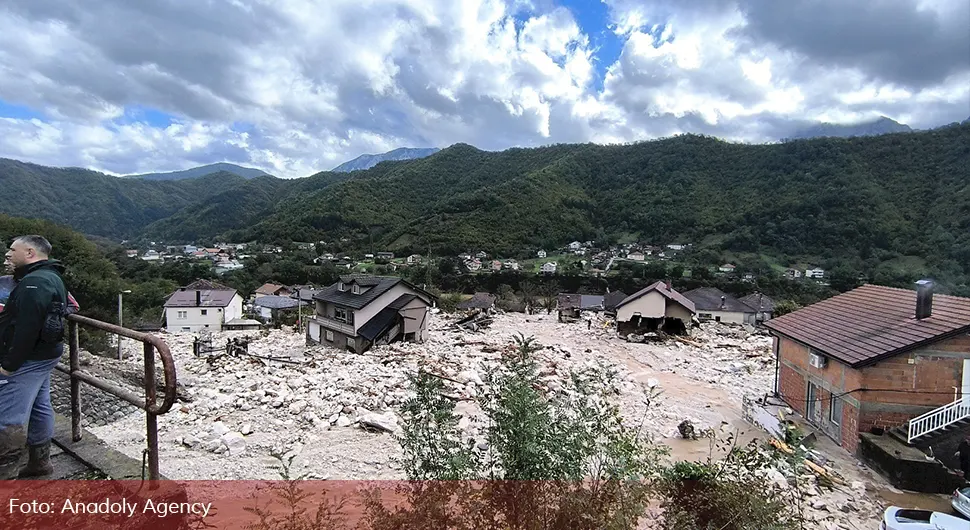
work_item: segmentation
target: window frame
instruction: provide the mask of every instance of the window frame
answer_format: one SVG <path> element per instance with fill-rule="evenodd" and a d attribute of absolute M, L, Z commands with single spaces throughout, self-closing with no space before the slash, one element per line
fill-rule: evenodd
<path fill-rule="evenodd" d="M 831 423 L 835 425 L 841 425 L 844 404 L 842 399 L 830 393 L 830 398 L 828 418 Z M 835 414 L 836 404 L 838 404 L 838 415 Z"/>
<path fill-rule="evenodd" d="M 324 335 L 325 340 L 329 342 L 333 342 L 334 340 L 334 332 L 331 330 L 325 330 L 325 337 Z"/>

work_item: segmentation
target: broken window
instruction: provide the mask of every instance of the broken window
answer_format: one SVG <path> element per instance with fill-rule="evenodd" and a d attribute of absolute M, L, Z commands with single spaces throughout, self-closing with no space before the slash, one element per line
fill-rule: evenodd
<path fill-rule="evenodd" d="M 334 319 L 341 322 L 348 324 L 352 324 L 352 313 L 344 308 L 334 308 Z"/>

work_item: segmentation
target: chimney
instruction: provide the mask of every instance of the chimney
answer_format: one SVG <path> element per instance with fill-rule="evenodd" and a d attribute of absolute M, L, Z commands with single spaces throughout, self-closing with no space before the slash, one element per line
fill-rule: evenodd
<path fill-rule="evenodd" d="M 934 285 L 932 280 L 924 279 L 916 282 L 917 288 L 916 317 L 919 320 L 930 317 L 932 313 L 933 289 Z"/>
<path fill-rule="evenodd" d="M 667 278 L 665 282 L 666 288 L 668 291 L 672 291 L 672 282 L 670 278 Z"/>
<path fill-rule="evenodd" d="M 201 306 L 201 292 L 200 290 L 196 290 L 195 292 L 196 296 L 196 307 Z"/>

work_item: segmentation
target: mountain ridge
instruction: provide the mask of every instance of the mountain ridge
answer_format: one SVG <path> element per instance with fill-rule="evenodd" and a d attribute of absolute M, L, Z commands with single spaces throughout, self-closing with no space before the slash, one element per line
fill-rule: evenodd
<path fill-rule="evenodd" d="M 269 176 L 269 174 L 261 170 L 237 165 L 225 162 L 221 162 L 190 168 L 185 170 L 126 175 L 125 178 L 160 181 L 192 179 L 214 173 L 224 172 L 234 174 L 245 178 L 250 179 L 262 176 Z"/>
<path fill-rule="evenodd" d="M 343 163 L 330 170 L 336 172 L 349 172 L 370 169 L 381 162 L 388 161 L 400 161 L 413 160 L 427 157 L 436 153 L 441 150 L 437 148 L 408 148 L 402 147 L 384 153 L 376 154 L 365 154 Z"/>
<path fill-rule="evenodd" d="M 882 115 L 877 119 L 848 124 L 836 124 L 821 122 L 796 130 L 786 139 L 804 139 L 833 137 L 844 138 L 864 136 L 873 136 L 905 132 L 913 132 L 913 128 Z"/>

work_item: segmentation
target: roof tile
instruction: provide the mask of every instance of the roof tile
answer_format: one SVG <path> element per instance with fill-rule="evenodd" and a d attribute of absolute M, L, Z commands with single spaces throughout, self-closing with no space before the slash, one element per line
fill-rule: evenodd
<path fill-rule="evenodd" d="M 855 289 L 766 322 L 765 326 L 776 333 L 792 338 L 854 367 L 871 364 L 881 359 L 910 350 L 957 333 L 970 329 L 970 298 L 941 295 L 934 295 L 932 316 L 919 320 L 915 319 L 916 291 L 873 285 L 865 285 Z"/>

